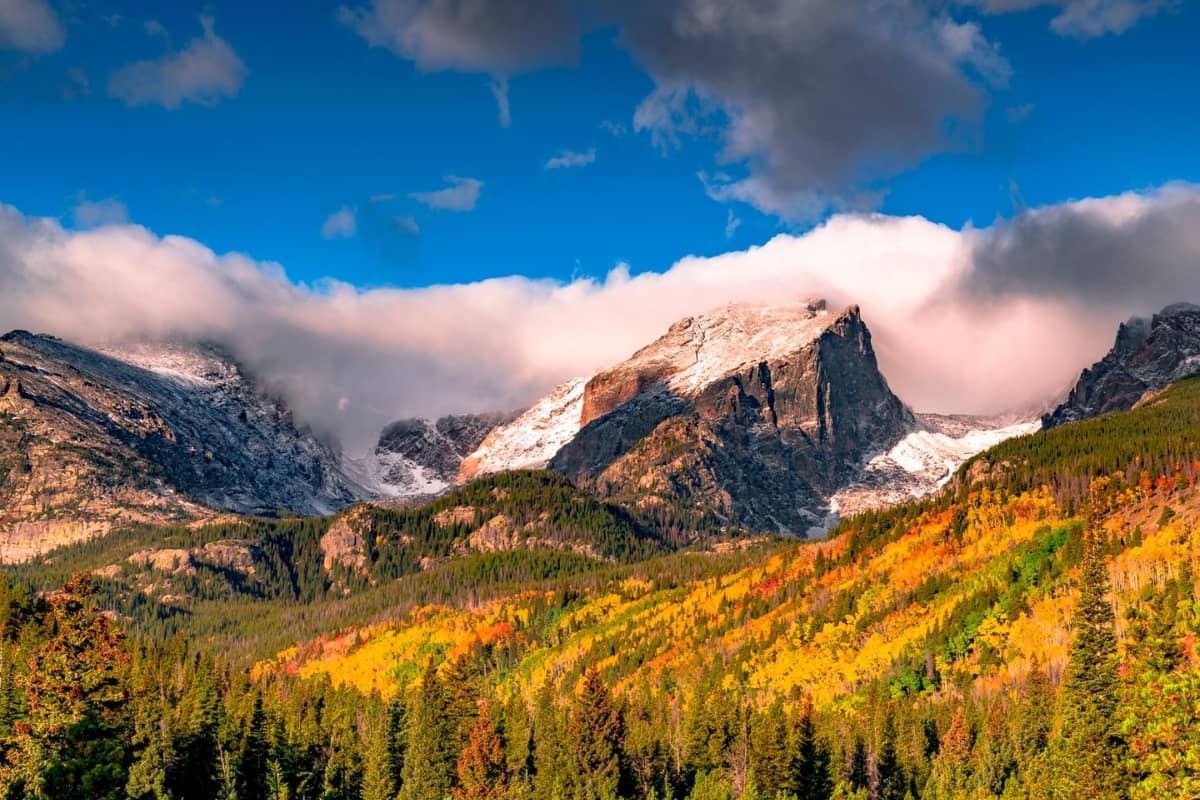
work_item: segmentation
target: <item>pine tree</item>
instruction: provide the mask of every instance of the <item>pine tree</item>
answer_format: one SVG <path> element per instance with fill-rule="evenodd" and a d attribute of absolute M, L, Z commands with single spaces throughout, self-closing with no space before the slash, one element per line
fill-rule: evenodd
<path fill-rule="evenodd" d="M 1125 797 L 1125 744 L 1116 727 L 1116 714 L 1118 698 L 1117 643 L 1114 631 L 1115 614 L 1108 598 L 1109 585 L 1107 568 L 1104 562 L 1099 514 L 1092 510 L 1084 546 L 1084 558 L 1081 568 L 1080 594 L 1073 616 L 1074 635 L 1060 699 L 1058 735 L 1053 759 L 1057 775 L 1055 795 L 1065 800 L 1084 797 L 1100 800 Z"/>
<path fill-rule="evenodd" d="M 446 716 L 446 692 L 435 666 L 431 661 L 424 671 L 406 722 L 406 747 L 399 800 L 440 800 L 448 794 L 452 783 L 453 760 L 445 748 L 449 737 Z"/>
<path fill-rule="evenodd" d="M 576 773 L 575 797 L 579 800 L 611 800 L 617 796 L 622 774 L 621 745 L 623 734 L 622 718 L 609 690 L 596 668 L 591 667 L 584 674 L 572 713 L 569 728 L 569 741 L 573 750 Z"/>
<path fill-rule="evenodd" d="M 391 714 L 389 709 L 384 719 L 368 718 L 362 727 L 360 746 L 362 757 L 362 781 L 361 800 L 394 800 L 396 793 L 395 775 L 393 771 L 389 731 Z"/>
<path fill-rule="evenodd" d="M 509 792 L 510 782 L 504 745 L 498 721 L 492 721 L 493 712 L 485 705 L 480 708 L 457 763 L 458 784 L 452 792 L 456 800 L 501 800 Z"/>
<path fill-rule="evenodd" d="M 261 694 L 256 693 L 252 712 L 238 759 L 237 778 L 238 791 L 240 800 L 264 800 L 267 796 L 267 773 L 270 750 L 269 734 L 266 715 Z"/>
<path fill-rule="evenodd" d="M 958 705 L 950 725 L 942 739 L 940 750 L 934 762 L 925 794 L 934 800 L 951 800 L 964 796 L 970 785 L 972 779 L 971 746 L 971 736 L 963 705 Z"/>
<path fill-rule="evenodd" d="M 750 732 L 750 759 L 757 787 L 765 796 L 772 797 L 777 793 L 796 790 L 796 756 L 791 747 L 789 724 L 780 700 L 776 700 L 764 712 L 753 716 Z"/>
<path fill-rule="evenodd" d="M 795 793 L 799 798 L 827 798 L 832 792 L 829 753 L 821 745 L 817 738 L 813 707 L 811 701 L 806 701 L 803 707 L 796 733 L 795 749 L 797 758 L 796 762 Z"/>

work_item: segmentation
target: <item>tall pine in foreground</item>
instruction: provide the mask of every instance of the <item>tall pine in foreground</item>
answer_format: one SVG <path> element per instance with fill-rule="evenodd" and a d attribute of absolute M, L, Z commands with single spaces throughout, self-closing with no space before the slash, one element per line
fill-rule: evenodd
<path fill-rule="evenodd" d="M 1055 797 L 1070 800 L 1081 798 L 1107 800 L 1127 797 L 1124 766 L 1127 751 L 1116 725 L 1118 701 L 1117 643 L 1114 631 L 1115 615 L 1109 597 L 1108 571 L 1104 561 L 1101 517 L 1093 502 L 1085 535 L 1079 599 L 1073 617 L 1074 635 L 1059 705 L 1059 731 L 1054 753 Z"/>

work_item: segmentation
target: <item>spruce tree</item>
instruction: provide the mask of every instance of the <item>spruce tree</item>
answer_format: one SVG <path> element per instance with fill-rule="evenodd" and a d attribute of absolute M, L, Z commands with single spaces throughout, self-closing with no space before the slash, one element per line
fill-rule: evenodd
<path fill-rule="evenodd" d="M 1053 760 L 1056 772 L 1055 795 L 1064 800 L 1085 797 L 1097 800 L 1126 797 L 1125 744 L 1116 727 L 1116 713 L 1118 700 L 1117 643 L 1114 631 L 1115 614 L 1108 598 L 1109 586 L 1107 568 L 1104 562 L 1099 514 L 1090 513 L 1089 527 L 1084 543 L 1084 557 L 1081 567 L 1079 598 L 1073 616 L 1074 635 L 1060 699 L 1058 733 Z"/>
<path fill-rule="evenodd" d="M 576 774 L 575 796 L 577 800 L 611 800 L 616 797 L 621 780 L 623 724 L 622 717 L 607 686 L 597 670 L 593 667 L 585 671 L 572 713 L 569 728 L 569 741 L 573 751 Z"/>
<path fill-rule="evenodd" d="M 406 749 L 400 790 L 398 796 L 399 800 L 440 800 L 448 794 L 452 782 L 453 754 L 447 753 L 446 746 L 449 735 L 446 717 L 446 692 L 435 666 L 431 661 L 424 671 L 406 722 Z"/>
<path fill-rule="evenodd" d="M 468 734 L 466 743 L 457 761 L 458 784 L 453 791 L 455 800 L 502 800 L 509 791 L 510 779 L 502 735 L 498 721 L 493 719 L 493 713 L 485 704 L 480 709 Z"/>

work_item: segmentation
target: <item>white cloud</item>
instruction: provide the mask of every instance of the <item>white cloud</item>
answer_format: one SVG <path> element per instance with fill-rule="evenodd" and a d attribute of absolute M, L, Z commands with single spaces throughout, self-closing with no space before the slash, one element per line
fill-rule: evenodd
<path fill-rule="evenodd" d="M 215 34 L 213 18 L 201 16 L 203 35 L 191 40 L 182 51 L 165 53 L 160 59 L 134 62 L 111 73 L 108 84 L 109 94 L 132 106 L 155 104 L 174 111 L 187 101 L 204 106 L 214 106 L 223 98 L 236 96 L 242 87 L 246 72 L 245 65 L 227 41 Z"/>
<path fill-rule="evenodd" d="M 357 210 L 351 207 L 343 206 L 337 211 L 331 214 L 324 222 L 321 229 L 322 236 L 326 239 L 354 237 L 357 227 Z"/>
<path fill-rule="evenodd" d="M 780 235 L 764 245 L 711 258 L 687 257 L 661 271 L 633 275 L 622 265 L 602 280 L 582 278 L 565 283 L 514 276 L 461 285 L 362 290 L 331 280 L 311 286 L 290 282 L 279 264 L 214 253 L 196 241 L 176 236 L 159 237 L 133 224 L 67 231 L 53 220 L 26 217 L 0 205 L 0 329 L 21 328 L 51 332 L 82 343 L 146 336 L 200 337 L 223 343 L 294 406 L 300 420 L 339 437 L 351 450 L 369 445 L 382 425 L 400 416 L 521 407 L 564 379 L 609 366 L 663 333 L 674 320 L 734 301 L 777 302 L 823 295 L 833 304 L 861 304 L 887 378 L 899 395 L 921 411 L 988 412 L 1037 404 L 1062 388 L 1110 345 L 1117 321 L 1178 300 L 1200 299 L 1200 187 L 1178 186 L 1143 195 L 1123 195 L 1038 209 L 990 229 L 957 231 L 914 216 L 840 215 L 802 236 Z"/>
<path fill-rule="evenodd" d="M 544 165 L 544 169 L 553 170 L 585 166 L 594 163 L 596 156 L 596 148 L 591 148 L 586 151 L 578 151 L 567 149 L 560 150 L 556 155 L 548 159 Z"/>
<path fill-rule="evenodd" d="M 411 235 L 419 235 L 420 231 L 420 227 L 414 217 L 410 216 L 398 216 L 393 219 L 398 231 Z"/>
<path fill-rule="evenodd" d="M 607 119 L 601 121 L 600 127 L 615 138 L 622 138 L 627 132 L 627 128 L 623 123 L 617 122 Z"/>
<path fill-rule="evenodd" d="M 509 83 L 507 77 L 495 77 L 489 83 L 489 87 L 497 104 L 498 122 L 505 129 L 511 125 L 511 111 L 509 97 Z"/>
<path fill-rule="evenodd" d="M 6 48 L 34 54 L 55 52 L 62 48 L 66 37 L 66 32 L 56 13 L 45 0 L 0 0 L 0 49 Z"/>
<path fill-rule="evenodd" d="M 742 224 L 742 220 L 738 217 L 737 217 L 732 209 L 727 209 L 727 220 L 725 228 L 725 236 L 727 239 L 731 238 Z"/>
<path fill-rule="evenodd" d="M 442 189 L 426 192 L 416 192 L 409 194 L 410 198 L 433 209 L 461 212 L 473 210 L 477 204 L 483 184 L 481 180 L 450 175 L 445 179 L 449 185 Z"/>
<path fill-rule="evenodd" d="M 1084 39 L 1093 38 L 1109 34 L 1122 34 L 1144 19 L 1181 5 L 1181 0 L 958 0 L 979 6 L 987 13 L 1023 12 L 1040 6 L 1054 7 L 1058 9 L 1050 24 L 1052 30 L 1061 35 Z"/>
<path fill-rule="evenodd" d="M 80 193 L 77 204 L 71 211 L 76 228 L 90 228 L 105 225 L 117 225 L 126 223 L 128 219 L 127 209 L 123 203 L 114 197 L 105 198 L 97 201 L 89 201 L 84 193 Z"/>

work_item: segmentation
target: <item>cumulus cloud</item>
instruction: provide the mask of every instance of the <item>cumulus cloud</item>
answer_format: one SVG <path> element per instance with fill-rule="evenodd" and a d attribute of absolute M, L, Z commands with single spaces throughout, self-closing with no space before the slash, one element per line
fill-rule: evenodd
<path fill-rule="evenodd" d="M 426 192 L 416 192 L 409 194 L 410 198 L 435 210 L 444 210 L 462 212 L 473 210 L 477 204 L 483 184 L 481 180 L 450 175 L 446 177 L 447 187 L 437 190 Z"/>
<path fill-rule="evenodd" d="M 236 96 L 240 90 L 246 73 L 245 65 L 227 41 L 216 34 L 212 17 L 201 16 L 203 35 L 191 40 L 182 51 L 169 52 L 158 59 L 135 62 L 118 69 L 110 75 L 108 85 L 109 94 L 124 101 L 128 106 L 155 104 L 171 110 L 178 109 L 185 101 L 204 106 L 214 106 L 223 98 Z"/>
<path fill-rule="evenodd" d="M 565 378 L 592 372 L 622 360 L 682 317 L 735 301 L 770 302 L 824 296 L 833 304 L 859 303 L 872 330 L 882 368 L 896 392 L 920 411 L 993 412 L 1043 403 L 1109 347 L 1118 320 L 1200 294 L 1200 187 L 1174 186 L 1156 192 L 1088 200 L 1035 210 L 987 229 L 958 231 L 917 217 L 838 215 L 803 236 L 781 235 L 762 246 L 710 258 L 687 257 L 665 269 L 633 275 L 621 265 L 602 279 L 582 278 L 565 283 L 514 276 L 461 285 L 362 290 L 331 280 L 310 287 L 290 282 L 281 266 L 235 254 L 218 255 L 192 239 L 159 236 L 132 224 L 75 231 L 0 205 L 0 328 L 24 327 L 87 343 L 144 337 L 192 337 L 221 342 L 295 408 L 299 418 L 357 451 L 371 444 L 381 426 L 399 416 L 520 407 Z"/>
<path fill-rule="evenodd" d="M 544 169 L 551 170 L 586 166 L 592 164 L 596 158 L 596 152 L 595 147 L 585 151 L 578 151 L 567 149 L 560 150 L 556 155 L 548 159 L 544 165 Z"/>
<path fill-rule="evenodd" d="M 930 12 L 922 2 L 854 2 L 819 0 L 802 3 L 771 0 L 750 4 L 716 4 L 702 0 L 673 0 L 630 15 L 623 28 L 628 47 L 657 85 L 636 111 L 634 129 L 649 132 L 657 142 L 670 144 L 685 136 L 716 135 L 721 144 L 718 162 L 737 167 L 744 175 L 728 183 L 721 196 L 788 219 L 811 218 L 870 187 L 875 182 L 933 152 L 957 144 L 947 138 L 947 120 L 974 121 L 984 103 L 986 82 L 1003 84 L 1010 71 L 1006 60 L 973 23 L 960 23 Z"/>
<path fill-rule="evenodd" d="M 971 245 L 973 269 L 963 276 L 963 285 L 972 295 L 987 300 L 1026 295 L 1059 297 L 1078 306 L 1118 313 L 1133 308 L 1154 309 L 1179 300 L 1196 300 L 1200 289 L 1200 186 L 1174 183 L 1150 193 L 1129 193 L 1025 211 L 1014 219 L 966 236 Z"/>
<path fill-rule="evenodd" d="M 1056 8 L 1058 12 L 1052 19 L 1050 25 L 1052 30 L 1061 35 L 1085 39 L 1110 34 L 1120 34 L 1130 29 L 1142 19 L 1179 5 L 1181 0 L 961 0 L 978 6 L 987 13 L 1020 12 L 1043 6 Z"/>
<path fill-rule="evenodd" d="M 33 54 L 49 53 L 61 50 L 66 38 L 65 30 L 56 13 L 45 0 L 0 0 L 0 49 L 12 49 Z"/>
<path fill-rule="evenodd" d="M 104 225 L 111 225 L 122 224 L 128 221 L 128 214 L 127 209 L 121 201 L 113 197 L 106 198 L 96 201 L 89 201 L 85 194 L 81 193 L 78 198 L 78 202 L 72 210 L 72 215 L 76 228 L 89 228 Z"/>
<path fill-rule="evenodd" d="M 337 211 L 328 216 L 322 226 L 321 231 L 323 238 L 328 239 L 354 237 L 357 227 L 357 210 L 348 206 L 343 206 Z"/>
<path fill-rule="evenodd" d="M 975 22 L 959 22 L 928 0 L 757 0 L 752 3 L 718 3 L 711 0 L 507 0 L 372 0 L 368 5 L 342 8 L 338 17 L 373 45 L 386 47 L 425 70 L 453 70 L 490 74 L 503 124 L 508 120 L 508 75 L 577 59 L 581 33 L 592 28 L 612 29 L 653 81 L 654 89 L 637 107 L 632 125 L 660 146 L 673 146 L 686 137 L 712 137 L 720 142 L 719 163 L 740 173 L 724 196 L 788 219 L 809 219 L 829 208 L 855 207 L 872 194 L 871 184 L 935 152 L 962 143 L 947 137 L 950 120 L 969 128 L 985 102 L 987 85 L 1004 85 L 1012 69 Z M 615 124 L 608 128 L 616 136 L 625 129 Z"/>

